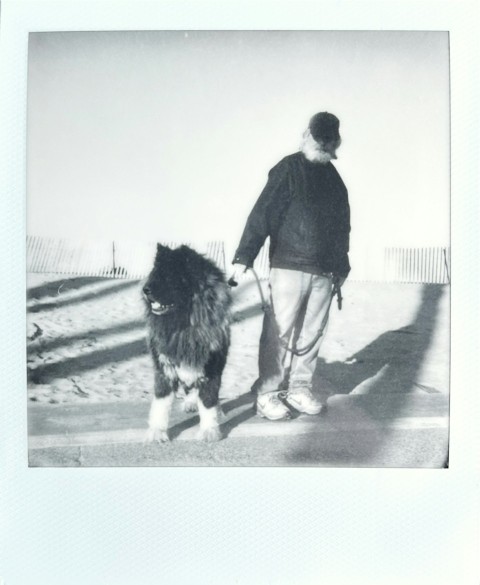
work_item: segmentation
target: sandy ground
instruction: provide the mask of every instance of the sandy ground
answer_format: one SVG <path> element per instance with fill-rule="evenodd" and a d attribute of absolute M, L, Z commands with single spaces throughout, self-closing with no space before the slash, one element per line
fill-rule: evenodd
<path fill-rule="evenodd" d="M 145 341 L 145 329 L 139 281 L 89 277 L 72 277 L 56 274 L 28 274 L 27 343 L 28 399 L 37 403 L 66 404 L 112 401 L 150 401 L 153 390 L 153 372 Z M 341 312 L 333 305 L 328 332 L 322 347 L 316 378 L 317 389 L 326 394 L 360 394 L 385 392 L 448 393 L 449 367 L 449 287 L 440 285 L 420 285 L 347 282 L 343 290 L 344 304 Z M 255 283 L 247 280 L 231 291 L 235 300 L 231 348 L 222 383 L 221 398 L 230 400 L 248 391 L 257 376 L 257 354 L 262 318 L 259 295 Z"/>

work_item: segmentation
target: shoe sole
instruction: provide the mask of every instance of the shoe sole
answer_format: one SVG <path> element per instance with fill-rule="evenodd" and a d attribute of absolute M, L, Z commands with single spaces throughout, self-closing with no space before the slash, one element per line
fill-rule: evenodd
<path fill-rule="evenodd" d="M 317 415 L 321 413 L 324 408 L 322 404 L 319 409 L 311 410 L 301 409 L 294 404 L 290 402 L 288 404 L 298 412 L 302 414 L 312 415 Z"/>
<path fill-rule="evenodd" d="M 271 421 L 273 421 L 288 420 L 292 418 L 290 412 L 288 412 L 283 415 L 279 417 L 272 417 L 268 416 L 262 412 L 260 412 L 257 406 L 256 410 L 256 414 L 261 417 Z"/>

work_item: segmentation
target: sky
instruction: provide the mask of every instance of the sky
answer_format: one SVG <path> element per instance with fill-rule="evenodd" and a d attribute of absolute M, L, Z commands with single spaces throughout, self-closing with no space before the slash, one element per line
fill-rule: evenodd
<path fill-rule="evenodd" d="M 247 217 L 264 185 L 270 168 L 282 157 L 298 150 L 301 136 L 312 114 L 327 110 L 340 117 L 342 141 L 335 164 L 348 188 L 352 215 L 351 252 L 361 256 L 388 246 L 449 246 L 449 56 L 447 32 L 249 31 L 143 31 L 137 32 L 94 32 L 30 33 L 28 73 L 27 170 L 27 230 L 28 234 L 91 239 L 117 239 L 162 241 L 223 240 L 233 255 Z"/>

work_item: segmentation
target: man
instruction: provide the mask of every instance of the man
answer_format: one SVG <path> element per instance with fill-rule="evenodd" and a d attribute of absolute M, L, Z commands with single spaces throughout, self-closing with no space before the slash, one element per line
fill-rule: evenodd
<path fill-rule="evenodd" d="M 252 388 L 257 391 L 257 414 L 272 420 L 290 419 L 290 406 L 302 413 L 316 415 L 322 410 L 322 404 L 312 392 L 312 379 L 329 312 L 334 281 L 344 281 L 350 270 L 348 255 L 350 226 L 350 214 L 347 189 L 331 161 L 337 158 L 336 151 L 341 142 L 338 118 L 331 113 L 321 112 L 312 117 L 304 134 L 300 152 L 287 156 L 271 169 L 267 183 L 249 216 L 233 262 L 235 266 L 234 279 L 251 266 L 266 239 L 270 236 L 270 310 L 265 313 L 259 352 L 259 377 Z M 287 375 L 287 358 L 291 358 L 290 371 Z"/>

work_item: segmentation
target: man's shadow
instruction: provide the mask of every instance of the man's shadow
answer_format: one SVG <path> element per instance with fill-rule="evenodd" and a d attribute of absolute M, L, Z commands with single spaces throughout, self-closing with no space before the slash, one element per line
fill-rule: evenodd
<path fill-rule="evenodd" d="M 410 324 L 399 329 L 386 332 L 344 362 L 327 363 L 319 358 L 314 377 L 314 385 L 323 395 L 324 400 L 335 394 L 366 394 L 379 396 L 377 401 L 367 401 L 361 406 L 363 414 L 371 414 L 374 419 L 382 409 L 382 396 L 395 394 L 395 398 L 388 401 L 388 412 L 383 411 L 391 419 L 400 417 L 409 403 L 409 398 L 419 386 L 417 379 L 435 330 L 440 301 L 444 293 L 445 287 L 441 285 L 424 285 L 417 313 Z M 287 459 L 293 461 L 299 459 L 305 461 L 313 458 L 312 463 L 338 464 L 342 461 L 335 460 L 334 449 L 329 453 L 327 448 L 325 453 L 311 451 L 304 437 L 301 444 L 287 455 Z M 373 442 L 367 451 L 357 457 L 367 460 L 374 454 L 374 449 L 381 449 L 381 444 Z M 422 387 L 429 392 L 436 392 L 434 388 Z"/>
<path fill-rule="evenodd" d="M 417 377 L 432 339 L 435 328 L 439 304 L 444 292 L 444 285 L 424 285 L 418 310 L 412 322 L 408 325 L 399 329 L 386 332 L 355 354 L 343 362 L 326 363 L 322 358 L 318 360 L 314 378 L 314 386 L 321 389 L 327 385 L 327 394 L 335 394 L 410 393 L 415 387 Z"/>

